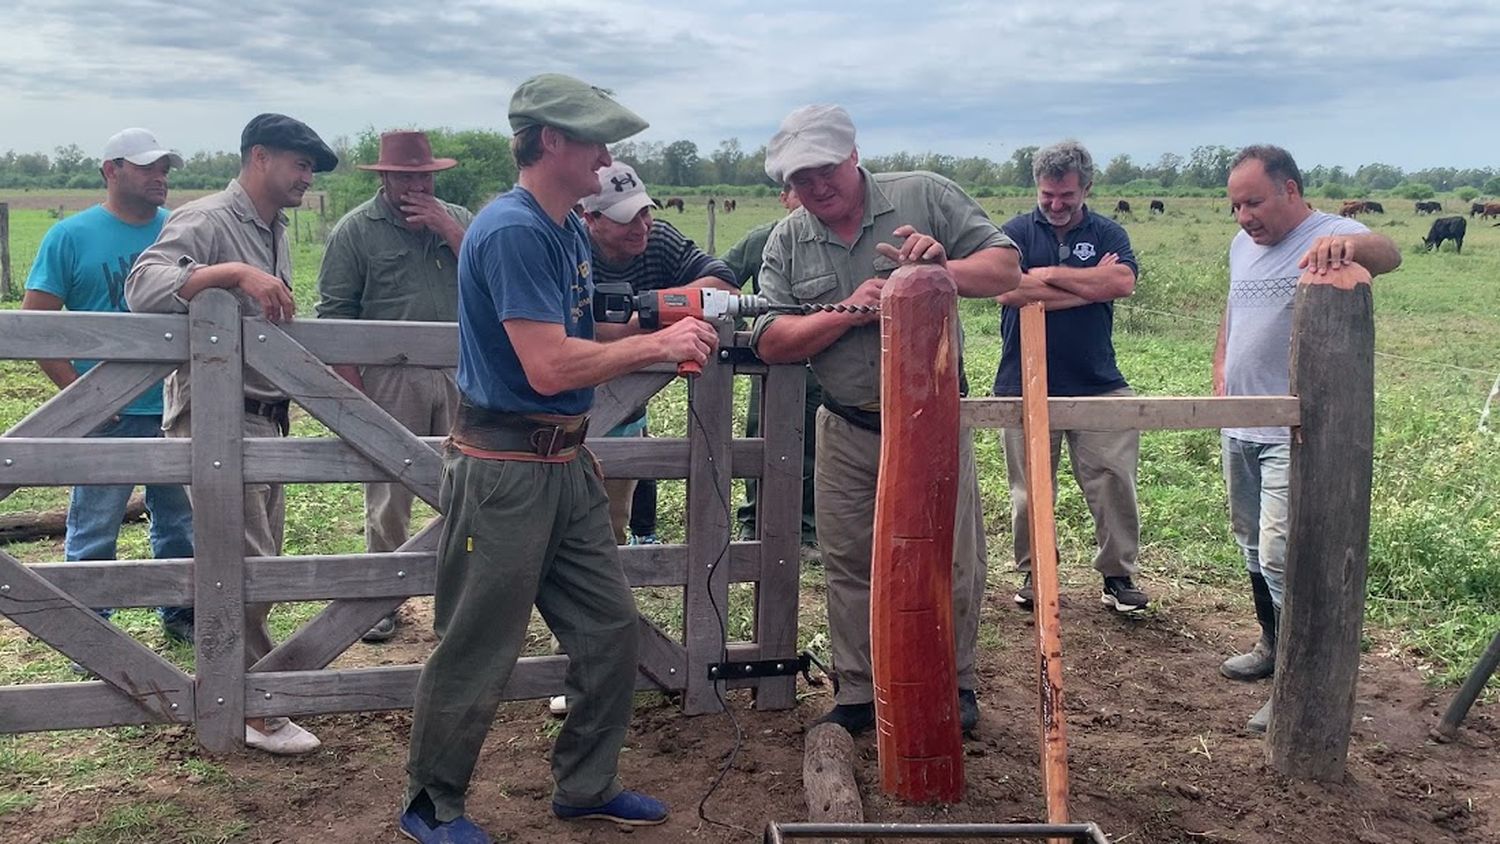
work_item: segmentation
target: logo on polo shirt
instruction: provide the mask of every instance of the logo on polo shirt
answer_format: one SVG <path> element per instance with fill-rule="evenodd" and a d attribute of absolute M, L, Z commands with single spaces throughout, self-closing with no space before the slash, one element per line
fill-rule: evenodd
<path fill-rule="evenodd" d="M 1074 257 L 1081 261 L 1087 261 L 1093 258 L 1096 254 L 1095 246 L 1089 242 L 1079 242 L 1072 249 Z"/>

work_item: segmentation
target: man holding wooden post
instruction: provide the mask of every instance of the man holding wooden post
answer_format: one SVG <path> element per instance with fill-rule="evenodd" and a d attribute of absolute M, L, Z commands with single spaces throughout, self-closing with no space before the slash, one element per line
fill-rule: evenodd
<path fill-rule="evenodd" d="M 1021 278 L 1015 245 L 956 184 L 933 173 L 873 173 L 860 166 L 852 118 L 842 107 L 815 105 L 794 110 L 768 145 L 766 172 L 777 183 L 791 186 L 804 205 L 777 224 L 766 244 L 760 278 L 762 294 L 776 304 L 845 304 L 853 311 L 761 317 L 752 338 L 757 354 L 769 364 L 808 360 L 825 393 L 817 418 L 816 525 L 828 583 L 828 613 L 834 665 L 840 679 L 835 708 L 821 719 L 860 734 L 875 724 L 870 631 L 870 598 L 875 499 L 881 446 L 879 301 L 882 287 L 892 271 L 905 263 L 932 262 L 947 265 L 961 296 L 990 298 L 1014 289 Z M 972 730 L 979 718 L 974 657 L 985 577 L 985 548 L 972 440 L 966 430 L 961 437 L 953 567 L 953 605 L 960 719 L 963 730 Z"/>
<path fill-rule="evenodd" d="M 241 132 L 241 170 L 224 191 L 190 202 L 171 215 L 155 243 L 139 257 L 126 283 L 126 298 L 134 312 L 185 313 L 195 296 L 214 287 L 229 290 L 239 299 L 244 313 L 283 323 L 293 318 L 292 273 L 284 209 L 298 207 L 316 172 L 330 171 L 337 165 L 337 156 L 308 125 L 285 115 L 267 113 L 253 118 Z M 286 501 L 280 484 L 246 484 L 244 498 L 245 556 L 273 557 L 281 555 Z M 289 398 L 265 376 L 249 368 L 244 371 L 243 435 L 247 438 L 285 436 L 289 433 Z M 320 744 L 316 736 L 283 717 L 246 720 L 246 745 L 277 755 L 313 752 Z M 167 378 L 163 426 L 168 437 L 191 437 L 190 368 L 186 363 Z M 273 642 L 266 621 L 272 604 L 245 604 L 245 665 L 251 666 L 272 650 Z"/>
<path fill-rule="evenodd" d="M 26 310 L 126 311 L 125 280 L 135 259 L 156 240 L 169 214 L 163 207 L 168 195 L 168 171 L 184 166 L 180 154 L 164 148 L 148 130 L 130 127 L 112 136 L 105 145 L 100 172 L 107 188 L 105 201 L 58 223 L 46 232 L 28 277 L 22 307 Z M 77 485 L 71 491 L 65 530 L 64 553 L 68 561 L 115 559 L 119 534 L 133 485 Z M 192 511 L 183 486 L 152 484 L 145 486 L 145 504 L 150 517 L 150 545 L 156 559 L 193 557 Z M 102 437 L 152 438 L 161 436 L 163 403 L 162 388 L 158 382 L 90 435 Z M 162 630 L 169 640 L 193 642 L 194 616 L 192 607 L 159 607 Z M 96 364 L 90 361 L 41 360 L 38 366 L 62 390 Z"/>
<path fill-rule="evenodd" d="M 1290 391 L 1292 327 L 1298 281 L 1304 270 L 1322 272 L 1357 263 L 1375 277 L 1400 266 L 1400 251 L 1388 237 L 1374 233 L 1356 221 L 1312 210 L 1304 200 L 1302 175 L 1291 155 L 1279 146 L 1255 145 L 1242 149 L 1230 164 L 1227 194 L 1240 231 L 1234 238 L 1229 249 L 1229 294 L 1213 361 L 1214 395 L 1287 395 Z M 1223 469 L 1228 489 L 1231 529 L 1247 563 L 1261 636 L 1250 652 L 1226 659 L 1219 670 L 1230 679 L 1252 682 L 1274 674 L 1280 616 L 1286 576 L 1291 432 L 1284 428 L 1227 428 L 1222 431 Z M 1273 702 L 1269 699 L 1246 724 L 1249 731 L 1264 734 L 1270 722 Z"/>
<path fill-rule="evenodd" d="M 1092 157 L 1078 141 L 1066 140 L 1038 151 L 1033 158 L 1038 207 L 1007 222 L 1003 229 L 1020 247 L 1026 269 L 1019 288 L 1001 297 L 1002 354 L 992 392 L 997 396 L 1022 395 L 1020 306 L 1041 301 L 1046 311 L 1047 395 L 1052 396 L 1134 396 L 1117 366 L 1112 340 L 1113 302 L 1133 293 L 1138 269 L 1128 235 L 1119 224 L 1090 210 L 1086 204 L 1094 174 Z M 1148 606 L 1148 595 L 1133 582 L 1138 571 L 1139 521 L 1136 486 L 1139 445 L 1139 431 L 1052 430 L 1050 446 L 1054 495 L 1062 442 L 1067 440 L 1072 470 L 1093 517 L 1098 548 L 1093 565 L 1103 579 L 1101 601 L 1118 612 L 1140 612 Z M 1025 437 L 1021 428 L 1009 428 L 1002 432 L 1012 506 L 1016 567 L 1026 576 L 1014 599 L 1019 606 L 1032 610 L 1035 596 L 1031 572 L 1030 508 L 1024 458 Z"/>

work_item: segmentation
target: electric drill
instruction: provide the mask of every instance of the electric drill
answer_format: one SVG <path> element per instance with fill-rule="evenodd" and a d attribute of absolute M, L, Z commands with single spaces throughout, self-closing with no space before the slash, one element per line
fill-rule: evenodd
<path fill-rule="evenodd" d="M 636 293 L 629 283 L 600 283 L 594 288 L 593 311 L 596 322 L 626 324 L 635 314 L 642 329 L 655 330 L 689 317 L 712 322 L 731 322 L 739 318 L 753 318 L 769 313 L 805 314 L 820 311 L 849 312 L 873 312 L 878 309 L 864 306 L 808 304 L 796 305 L 773 304 L 762 295 L 739 294 L 716 288 L 670 288 Z M 692 360 L 678 363 L 678 375 L 695 375 L 701 373 L 701 366 Z"/>

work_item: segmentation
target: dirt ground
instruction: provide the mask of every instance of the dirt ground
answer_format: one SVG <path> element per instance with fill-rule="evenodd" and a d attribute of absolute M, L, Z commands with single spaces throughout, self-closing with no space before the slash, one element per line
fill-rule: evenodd
<path fill-rule="evenodd" d="M 1073 819 L 1098 822 L 1114 842 L 1353 842 L 1375 844 L 1422 842 L 1500 842 L 1500 722 L 1493 707 L 1475 707 L 1457 744 L 1440 745 L 1427 738 L 1452 693 L 1425 688 L 1414 670 L 1377 640 L 1364 660 L 1347 781 L 1331 786 L 1292 783 L 1267 768 L 1262 740 L 1243 734 L 1242 725 L 1269 692 L 1269 684 L 1233 684 L 1217 675 L 1217 662 L 1254 638 L 1248 612 L 1196 587 L 1178 586 L 1151 616 L 1137 620 L 1116 617 L 1082 587 L 1066 588 L 1063 620 Z M 758 842 L 767 821 L 806 819 L 800 776 L 803 732 L 830 704 L 828 690 L 813 687 L 790 712 L 754 712 L 744 692 L 730 698 L 743 738 L 733 769 L 698 814 L 704 796 L 736 739 L 729 715 L 687 718 L 657 695 L 643 695 L 621 765 L 626 784 L 664 798 L 675 813 L 662 827 L 633 830 L 595 822 L 568 825 L 550 818 L 547 755 L 556 726 L 538 701 L 502 706 L 482 757 L 468 803 L 470 815 L 501 840 L 517 842 Z M 235 841 L 344 843 L 399 840 L 394 817 L 403 787 L 409 712 L 306 718 L 325 744 L 316 755 L 291 761 L 250 754 L 217 759 L 231 773 L 229 786 L 177 774 L 134 779 L 118 790 L 47 798 L 11 817 L 6 841 L 56 841 L 121 803 L 169 797 L 196 815 L 246 821 L 251 829 Z M 868 820 L 1029 822 L 1042 818 L 1030 616 L 1011 607 L 1008 593 L 994 593 L 986 607 L 979 737 L 966 742 L 967 795 L 960 805 L 944 808 L 899 805 L 880 796 L 873 736 L 855 740 Z M 415 662 L 432 646 L 424 604 L 412 603 L 398 639 L 378 649 L 358 646 L 343 658 L 349 664 Z M 164 743 L 168 760 L 199 754 L 188 728 L 149 730 L 141 742 Z"/>

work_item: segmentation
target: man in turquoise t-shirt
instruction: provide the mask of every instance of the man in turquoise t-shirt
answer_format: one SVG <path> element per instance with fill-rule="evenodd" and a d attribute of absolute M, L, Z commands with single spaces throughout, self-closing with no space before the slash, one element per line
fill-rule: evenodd
<path fill-rule="evenodd" d="M 27 280 L 22 309 L 126 312 L 124 282 L 136 257 L 154 242 L 166 219 L 167 176 L 170 169 L 184 164 L 181 156 L 162 147 L 148 130 L 132 128 L 113 135 L 105 145 L 101 169 L 107 188 L 107 200 L 60 222 L 46 233 Z M 129 485 L 83 486 L 73 487 L 68 511 L 64 551 L 66 560 L 115 560 L 118 535 L 133 487 Z M 154 558 L 189 558 L 193 556 L 191 508 L 181 485 L 146 485 L 145 502 L 151 520 L 150 539 Z M 93 436 L 140 438 L 161 437 L 162 386 L 158 383 L 122 409 L 117 416 L 94 431 Z M 40 368 L 61 390 L 95 365 L 95 361 L 40 360 Z M 167 638 L 189 642 L 193 639 L 193 612 L 191 608 L 160 608 L 161 620 Z"/>

